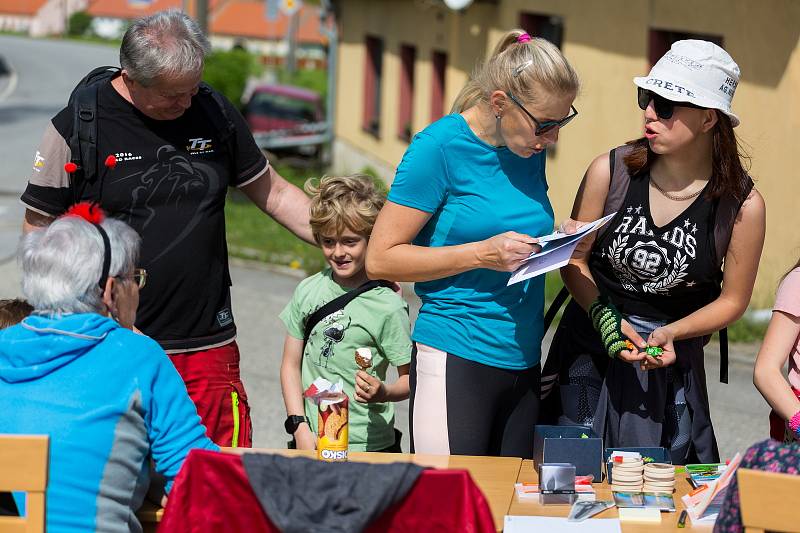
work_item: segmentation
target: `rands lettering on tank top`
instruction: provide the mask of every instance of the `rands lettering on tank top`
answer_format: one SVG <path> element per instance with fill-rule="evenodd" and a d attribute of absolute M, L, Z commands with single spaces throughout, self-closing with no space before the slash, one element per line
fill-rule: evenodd
<path fill-rule="evenodd" d="M 665 294 L 681 284 L 691 288 L 696 282 L 688 280 L 687 276 L 691 263 L 697 258 L 697 224 L 689 217 L 682 215 L 683 222 L 663 232 L 655 233 L 649 226 L 648 219 L 642 214 L 643 206 L 628 207 L 622 221 L 613 231 L 614 238 L 609 246 L 603 250 L 601 256 L 609 261 L 619 278 L 620 284 L 628 291 L 658 294 Z"/>

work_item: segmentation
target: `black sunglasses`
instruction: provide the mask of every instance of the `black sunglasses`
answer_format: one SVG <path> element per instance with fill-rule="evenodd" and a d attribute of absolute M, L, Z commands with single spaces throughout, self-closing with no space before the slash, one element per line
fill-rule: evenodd
<path fill-rule="evenodd" d="M 700 106 L 686 102 L 680 102 L 669 100 L 651 91 L 638 87 L 638 104 L 641 110 L 646 110 L 651 100 L 654 102 L 654 108 L 657 116 L 662 119 L 670 119 L 673 115 L 675 107 L 685 107 L 701 109 L 706 109 Z"/>
<path fill-rule="evenodd" d="M 541 122 L 534 117 L 512 93 L 506 91 L 506 95 L 536 124 L 535 136 L 540 136 L 552 130 L 557 127 L 563 127 L 573 119 L 578 113 L 575 107 L 571 105 L 572 114 L 560 120 L 550 120 Z"/>

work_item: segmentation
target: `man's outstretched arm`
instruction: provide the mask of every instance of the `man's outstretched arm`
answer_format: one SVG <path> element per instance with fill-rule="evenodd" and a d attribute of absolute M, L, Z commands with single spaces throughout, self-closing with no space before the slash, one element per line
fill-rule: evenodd
<path fill-rule="evenodd" d="M 304 192 L 287 181 L 270 166 L 262 176 L 250 183 L 241 187 L 241 189 L 255 205 L 297 236 L 307 242 L 316 246 L 309 225 L 309 198 Z"/>

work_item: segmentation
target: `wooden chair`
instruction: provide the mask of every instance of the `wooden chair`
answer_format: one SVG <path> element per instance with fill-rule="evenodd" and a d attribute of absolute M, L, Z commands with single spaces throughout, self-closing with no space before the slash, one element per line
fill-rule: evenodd
<path fill-rule="evenodd" d="M 737 474 L 742 520 L 746 533 L 764 533 L 765 531 L 788 532 L 798 531 L 800 524 L 797 513 L 800 503 L 800 476 L 788 474 L 768 472 L 757 470 L 738 468 Z"/>
<path fill-rule="evenodd" d="M 12 517 L 0 516 L 0 531 L 7 533 L 39 533 L 45 531 L 45 490 L 47 485 L 49 440 L 48 436 L 10 435 L 0 435 L 0 492 L 23 491 L 27 493 L 25 517 Z"/>

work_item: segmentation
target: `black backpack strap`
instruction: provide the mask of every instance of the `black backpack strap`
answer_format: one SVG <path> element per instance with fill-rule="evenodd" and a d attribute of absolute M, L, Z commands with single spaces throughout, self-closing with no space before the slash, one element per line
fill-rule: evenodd
<path fill-rule="evenodd" d="M 306 319 L 304 327 L 304 348 L 315 326 L 324 318 L 329 315 L 346 307 L 350 302 L 363 293 L 378 287 L 394 288 L 394 284 L 386 280 L 371 280 L 354 289 L 351 290 L 325 304 L 319 308 Z"/>
<path fill-rule="evenodd" d="M 71 161 L 77 165 L 78 169 L 71 176 L 71 186 L 74 204 L 82 199 L 87 183 L 94 181 L 97 177 L 97 150 L 98 128 L 97 114 L 98 86 L 104 81 L 111 79 L 121 71 L 118 67 L 104 66 L 94 69 L 81 80 L 71 94 L 68 104 L 73 110 L 73 129 L 68 143 L 71 154 Z"/>
<path fill-rule="evenodd" d="M 88 85 L 77 89 L 73 94 L 73 130 L 69 143 L 71 154 L 71 161 L 77 165 L 78 169 L 71 177 L 73 198 L 75 203 L 80 201 L 87 183 L 95 179 L 97 170 L 97 85 Z"/>
<path fill-rule="evenodd" d="M 714 218 L 714 243 L 715 261 L 719 274 L 718 285 L 720 289 L 712 296 L 718 297 L 721 290 L 722 278 L 722 267 L 729 245 L 736 219 L 744 200 L 741 201 L 730 195 L 723 195 L 717 203 Z M 729 358 L 727 327 L 719 330 L 720 356 L 720 372 L 719 379 L 721 383 L 727 384 L 729 380 L 728 372 Z M 754 185 L 751 178 L 744 194 L 744 199 L 749 195 Z"/>
<path fill-rule="evenodd" d="M 198 91 L 198 97 L 197 101 L 207 118 L 211 121 L 215 131 L 219 132 L 219 137 L 220 141 L 225 147 L 229 156 L 230 168 L 231 172 L 235 172 L 236 150 L 236 144 L 235 125 L 229 115 L 226 104 L 222 96 L 205 82 L 201 82 Z M 232 180 L 236 178 L 235 174 L 230 176 Z"/>
<path fill-rule="evenodd" d="M 609 153 L 609 163 L 610 177 L 609 190 L 606 199 L 603 212 L 603 217 L 619 211 L 622 206 L 630 184 L 630 176 L 624 161 L 624 157 L 632 148 L 628 145 L 624 145 L 611 150 Z M 596 231 L 595 243 L 600 241 L 605 233 L 613 226 L 613 221 L 605 224 Z"/>
<path fill-rule="evenodd" d="M 563 286 L 554 299 L 547 311 L 544 317 L 544 322 L 543 335 L 547 333 L 556 315 L 570 295 L 570 294 L 566 286 Z"/>

